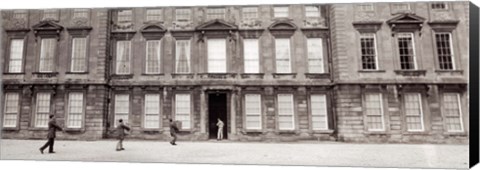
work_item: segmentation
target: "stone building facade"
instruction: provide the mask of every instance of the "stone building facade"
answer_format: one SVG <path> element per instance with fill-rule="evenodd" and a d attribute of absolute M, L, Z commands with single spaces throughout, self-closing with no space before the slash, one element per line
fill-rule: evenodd
<path fill-rule="evenodd" d="M 139 139 L 169 139 L 169 118 L 181 123 L 180 140 L 207 140 L 215 137 L 217 117 L 225 122 L 224 135 L 231 141 L 283 141 L 316 140 L 323 141 L 460 143 L 468 141 L 468 2 L 450 2 L 440 3 L 420 2 L 412 3 L 262 5 L 232 6 L 158 7 L 97 9 L 63 9 L 2 11 L 3 23 L 3 57 L 3 138 L 43 138 L 45 134 L 45 115 L 52 112 L 68 131 L 58 137 L 64 139 L 99 139 L 113 137 L 111 133 L 118 119 L 124 119 L 133 129 L 128 137 Z"/>

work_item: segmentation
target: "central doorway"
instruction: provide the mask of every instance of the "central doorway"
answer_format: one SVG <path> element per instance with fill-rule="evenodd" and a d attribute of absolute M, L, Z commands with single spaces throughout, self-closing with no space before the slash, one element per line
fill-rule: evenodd
<path fill-rule="evenodd" d="M 217 122 L 217 118 L 219 118 L 224 122 L 223 133 L 223 139 L 228 139 L 227 132 L 228 127 L 227 126 L 227 93 L 213 92 L 215 93 L 210 93 L 208 96 L 208 116 L 209 122 L 208 120 L 209 126 L 209 139 L 216 139 L 217 135 L 218 127 L 216 126 Z"/>

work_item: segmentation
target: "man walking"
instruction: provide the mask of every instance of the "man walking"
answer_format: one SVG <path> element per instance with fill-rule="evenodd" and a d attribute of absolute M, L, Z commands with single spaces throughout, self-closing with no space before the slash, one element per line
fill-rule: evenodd
<path fill-rule="evenodd" d="M 43 146 L 39 149 L 42 154 L 43 154 L 44 149 L 47 147 L 49 147 L 49 152 L 47 153 L 56 153 L 53 151 L 55 136 L 56 138 L 56 131 L 58 130 L 62 131 L 63 129 L 56 124 L 56 120 L 54 115 L 49 115 L 50 121 L 49 119 L 48 126 L 48 132 L 47 136 L 48 140 L 45 144 L 44 146 Z"/>
<path fill-rule="evenodd" d="M 223 120 L 222 122 L 220 118 L 216 119 L 218 120 L 216 125 L 217 125 L 218 128 L 217 133 L 217 140 L 222 140 L 223 138 L 223 129 L 224 125 Z"/>
<path fill-rule="evenodd" d="M 170 144 L 172 145 L 176 145 L 176 142 L 175 144 L 177 137 L 176 133 L 179 131 L 179 130 L 177 126 L 173 121 L 172 119 L 168 120 L 170 121 L 170 133 L 173 138 L 171 142 L 170 140 Z"/>
<path fill-rule="evenodd" d="M 123 120 L 121 119 L 119 119 L 119 123 L 116 129 L 117 131 L 117 136 L 118 134 L 117 139 L 119 140 L 116 147 L 116 151 L 126 150 L 123 147 L 123 141 L 126 135 L 125 130 L 130 131 L 130 127 L 127 127 L 129 126 L 123 124 Z"/>

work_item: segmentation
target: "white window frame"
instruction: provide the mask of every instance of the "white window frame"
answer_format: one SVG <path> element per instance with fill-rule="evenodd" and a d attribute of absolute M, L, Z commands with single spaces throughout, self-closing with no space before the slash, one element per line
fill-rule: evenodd
<path fill-rule="evenodd" d="M 145 48 L 146 50 L 145 69 L 145 73 L 148 74 L 157 74 L 161 73 L 162 67 L 162 48 L 161 50 L 162 44 L 161 40 L 148 40 L 147 39 Z M 151 43 L 158 43 L 158 46 L 155 47 L 154 44 L 151 46 L 158 49 L 152 49 L 156 51 L 157 51 L 157 56 L 154 56 L 152 53 L 152 56 L 150 56 L 149 44 Z M 156 58 L 158 67 L 156 71 L 155 72 L 155 68 L 150 68 L 153 70 L 151 71 L 150 72 L 149 62 L 153 62 L 152 58 L 150 58 L 150 57 Z"/>
<path fill-rule="evenodd" d="M 307 38 L 307 48 L 308 68 L 308 72 L 311 73 L 325 73 L 324 55 L 323 46 L 323 38 Z M 315 70 L 314 67 L 316 65 L 312 65 L 315 60 L 319 60 L 320 64 L 320 66 L 319 70 Z M 317 47 L 311 45 L 314 45 L 314 41 L 319 41 L 319 46 Z M 317 51 L 314 49 L 318 49 L 318 51 Z"/>
<path fill-rule="evenodd" d="M 308 18 L 318 18 L 322 15 L 320 13 L 321 11 L 320 6 L 310 5 L 308 5 L 304 7 L 305 11 L 305 17 Z M 316 8 L 316 10 L 315 11 L 311 10 L 309 10 L 309 8 L 311 9 Z M 311 15 L 314 14 L 316 15 Z"/>
<path fill-rule="evenodd" d="M 144 120 L 143 127 L 143 128 L 148 129 L 156 129 L 160 128 L 161 124 L 161 108 L 162 108 L 160 103 L 161 101 L 161 99 L 160 94 L 150 93 L 149 94 L 145 94 L 144 99 L 145 99 L 144 104 L 144 117 L 143 122 Z M 152 103 L 154 102 L 155 106 L 151 108 L 155 108 L 159 110 L 157 110 L 152 112 L 149 112 L 149 108 L 152 107 L 148 105 L 149 103 L 149 98 L 148 96 L 154 97 L 156 101 L 152 101 Z M 150 125 L 146 122 L 149 122 L 148 118 L 153 117 L 155 117 L 155 115 L 158 120 L 154 126 L 148 126 Z"/>
<path fill-rule="evenodd" d="M 52 19 L 55 20 L 59 20 L 59 13 L 58 9 L 44 9 L 43 12 L 42 20 Z"/>
<path fill-rule="evenodd" d="M 15 10 L 14 9 L 12 18 L 19 19 L 27 19 L 28 14 L 27 10 Z"/>
<path fill-rule="evenodd" d="M 49 117 L 51 110 L 51 102 L 52 98 L 51 93 L 47 92 L 40 92 L 36 94 L 36 98 L 35 117 L 35 121 L 34 126 L 38 128 L 46 128 L 48 127 Z M 44 112 L 40 112 L 40 108 L 41 104 L 40 101 L 40 96 L 42 95 L 49 96 L 47 97 L 48 101 L 44 103 L 48 103 L 48 106 L 42 106 L 46 108 L 44 109 L 49 109 Z M 39 119 L 42 118 L 42 120 Z"/>
<path fill-rule="evenodd" d="M 409 95 L 416 95 L 418 97 L 419 103 L 418 103 L 420 111 L 420 117 L 421 129 L 413 129 L 413 130 L 408 128 L 408 122 L 407 117 L 408 117 L 406 109 L 404 112 L 406 126 L 405 124 L 405 128 L 410 132 L 423 132 L 425 130 L 424 119 L 423 106 L 422 97 L 420 93 L 405 93 L 404 99 L 404 103 L 403 103 L 405 110 L 406 108 L 406 96 Z"/>
<path fill-rule="evenodd" d="M 43 38 L 41 41 L 41 48 L 39 62 L 39 72 L 45 73 L 50 72 L 54 72 L 55 68 L 55 66 L 56 60 L 55 62 L 57 47 L 57 40 L 54 38 Z M 46 47 L 47 41 L 51 41 L 52 44 L 49 44 L 51 47 L 52 48 L 50 52 L 51 54 L 51 56 L 46 56 L 47 51 L 45 51 L 47 47 L 47 45 Z M 50 67 L 52 68 L 48 68 L 48 65 L 52 66 Z M 43 63 L 45 62 L 51 62 L 49 63 Z M 51 61 L 46 61 L 46 60 L 50 60 Z"/>
<path fill-rule="evenodd" d="M 397 41 L 397 53 L 399 56 L 400 65 L 400 69 L 405 70 L 416 70 L 418 69 L 417 60 L 416 51 L 415 38 L 414 33 L 408 32 L 410 33 L 398 33 L 396 41 Z M 402 69 L 401 66 L 401 55 L 399 49 L 399 38 L 411 38 L 412 45 L 413 59 L 414 68 L 412 69 Z M 408 37 L 405 36 L 408 35 Z"/>
<path fill-rule="evenodd" d="M 443 97 L 442 101 L 445 107 L 445 95 L 448 94 L 454 94 L 456 96 L 458 109 L 459 115 L 458 120 L 459 118 L 460 124 L 460 126 L 461 130 L 452 130 L 448 129 L 447 122 L 445 122 L 446 130 L 449 132 L 463 132 L 465 131 L 464 127 L 463 118 L 462 107 L 461 102 L 461 98 L 459 93 L 444 93 L 442 97 Z M 444 114 L 443 113 L 444 117 L 446 117 L 448 116 L 444 113 L 447 111 L 443 110 Z M 444 107 L 443 109 L 445 109 Z"/>
<path fill-rule="evenodd" d="M 162 21 L 163 19 L 163 9 L 158 9 L 158 8 L 156 9 L 146 9 L 146 19 L 147 23 L 149 21 Z"/>
<path fill-rule="evenodd" d="M 117 22 L 120 23 L 131 23 L 133 20 L 133 10 L 131 9 L 124 9 L 122 10 L 118 10 L 117 13 Z"/>
<path fill-rule="evenodd" d="M 449 47 L 451 52 L 450 56 L 451 56 L 452 65 L 452 69 L 451 70 L 456 70 L 455 56 L 453 44 L 452 33 L 450 32 L 436 32 L 434 33 L 435 39 L 435 45 L 437 50 L 436 51 L 437 60 L 439 60 L 439 69 L 444 70 L 448 70 L 450 69 L 442 69 L 440 66 L 440 61 L 438 51 L 439 46 L 438 48 L 437 44 L 438 40 L 436 37 L 437 34 L 447 34 L 449 37 Z"/>
<path fill-rule="evenodd" d="M 175 9 L 175 19 L 177 22 L 180 21 L 190 21 L 191 19 L 191 13 L 192 13 L 190 8 L 179 8 Z M 183 17 L 178 17 L 181 16 Z"/>
<path fill-rule="evenodd" d="M 129 122 L 130 108 L 130 94 L 118 93 L 120 94 L 115 94 L 114 113 L 114 127 L 117 127 L 119 118 L 120 119 L 122 119 L 124 123 L 128 123 Z M 123 103 L 123 106 L 121 102 L 125 102 L 125 101 L 120 101 L 121 98 L 124 98 L 125 96 L 127 100 L 126 101 L 126 103 Z M 127 109 L 124 111 L 120 109 L 122 109 Z"/>
<path fill-rule="evenodd" d="M 25 43 L 24 39 L 11 39 L 10 42 L 9 60 L 8 67 L 8 72 L 11 73 L 19 73 L 23 72 L 23 65 L 24 51 L 24 47 Z M 21 41 L 21 44 L 15 42 L 18 42 Z M 13 62 L 16 62 L 17 64 L 13 64 Z M 15 46 L 15 45 L 19 45 L 20 46 Z M 18 64 L 19 62 L 19 65 L 16 65 Z"/>
<path fill-rule="evenodd" d="M 357 6 L 360 10 L 361 11 L 366 11 L 364 12 L 369 11 L 374 11 L 374 5 L 371 3 L 360 3 L 362 4 L 357 4 Z"/>
<path fill-rule="evenodd" d="M 185 130 L 191 129 L 192 127 L 192 95 L 189 93 L 177 93 L 179 94 L 175 94 L 175 120 L 177 121 L 181 121 L 182 123 L 182 127 L 180 127 L 180 129 Z M 188 113 L 179 113 L 180 108 L 179 101 L 180 96 L 182 96 L 186 98 L 184 99 L 188 99 L 188 108 L 184 110 L 188 110 Z M 179 117 L 182 115 L 188 118 L 187 120 L 178 120 L 178 116 Z M 186 126 L 184 122 L 188 122 L 188 125 L 190 126 Z"/>
<path fill-rule="evenodd" d="M 287 18 L 291 15 L 289 13 L 290 11 L 289 6 L 276 6 L 276 8 L 275 6 L 273 10 L 274 12 L 274 16 L 272 17 L 277 18 Z M 286 9 L 286 11 L 284 11 L 282 10 Z M 279 11 L 280 10 L 282 11 Z M 280 15 L 281 14 L 283 15 Z M 285 15 L 287 16 L 284 16 Z"/>
<path fill-rule="evenodd" d="M 4 112 L 3 119 L 4 117 L 3 126 L 5 128 L 15 128 L 18 126 L 18 122 L 20 110 L 20 94 L 16 92 L 7 92 L 5 93 L 4 94 Z M 14 103 L 14 109 L 12 109 L 12 112 L 9 108 L 9 102 Z M 7 121 L 7 118 L 11 118 L 14 117 L 14 118 L 11 122 L 14 124 L 8 124 L 6 123 L 11 121 Z"/>
<path fill-rule="evenodd" d="M 247 20 L 257 19 L 258 17 L 258 7 L 243 7 L 242 10 L 242 19 Z"/>
<path fill-rule="evenodd" d="M 262 128 L 262 98 L 260 94 L 245 94 L 245 129 L 250 130 L 261 130 Z M 255 98 L 255 101 L 259 100 L 258 101 L 258 109 L 259 109 L 257 113 L 250 113 L 248 108 L 250 107 L 248 100 L 250 98 Z M 259 121 L 258 126 L 249 126 L 248 119 L 249 115 L 251 117 L 256 117 L 258 120 Z"/>
<path fill-rule="evenodd" d="M 226 15 L 226 9 L 224 8 L 207 8 L 207 20 L 220 19 L 225 19 Z"/>
<path fill-rule="evenodd" d="M 290 38 L 276 38 L 275 41 L 275 55 L 276 65 L 275 63 L 276 69 L 276 73 L 292 73 L 292 69 L 291 52 L 291 45 Z M 281 49 L 280 44 L 281 41 L 287 41 L 288 48 L 286 49 L 288 52 L 288 57 L 286 58 L 281 58 L 278 56 L 281 56 L 281 51 L 278 51 Z M 288 68 L 284 68 L 287 70 L 279 70 L 279 66 L 278 68 L 279 62 L 283 62 L 280 60 L 289 60 L 285 62 L 288 63 Z"/>
<path fill-rule="evenodd" d="M 67 124 L 66 122 L 67 128 L 79 128 L 83 127 L 84 116 L 83 116 L 85 111 L 84 106 L 84 101 L 85 103 L 84 97 L 84 93 L 80 92 L 70 92 L 68 95 L 68 101 L 67 114 L 68 112 L 67 120 Z M 73 101 L 72 100 L 73 95 L 80 95 L 81 102 L 80 105 L 80 112 L 78 113 L 73 113 L 72 110 Z M 71 114 L 75 114 L 78 116 L 79 114 L 80 119 L 76 121 L 79 121 L 79 125 L 77 126 L 75 126 L 71 124 L 73 120 L 72 119 L 73 115 Z"/>
<path fill-rule="evenodd" d="M 73 13 L 73 17 L 71 18 L 90 18 L 88 17 L 89 13 L 89 9 L 74 9 Z"/>
<path fill-rule="evenodd" d="M 115 73 L 119 75 L 127 75 L 131 73 L 131 58 L 132 50 L 131 41 L 127 40 L 123 40 L 121 41 L 117 41 L 116 44 L 116 60 L 115 62 L 116 66 Z M 122 66 L 125 66 L 126 67 L 124 71 L 123 71 L 120 69 L 123 63 L 127 63 Z M 121 49 L 120 46 L 121 43 L 125 43 L 125 44 L 121 46 L 128 49 Z M 123 58 L 122 55 L 126 55 L 126 58 L 124 59 Z M 126 60 L 125 61 L 121 61 L 121 59 Z M 127 52 L 126 53 L 126 54 L 123 53 Z"/>
<path fill-rule="evenodd" d="M 226 73 L 227 71 L 227 44 L 226 39 L 209 39 L 207 40 L 208 46 L 207 50 L 208 56 L 208 73 Z"/>
<path fill-rule="evenodd" d="M 244 46 L 243 50 L 244 58 L 244 73 L 260 73 L 260 63 L 259 44 L 259 39 L 244 39 Z M 255 65 L 254 63 L 255 61 Z"/>
<path fill-rule="evenodd" d="M 378 52 L 377 41 L 376 34 L 374 33 L 362 33 L 360 36 L 360 43 L 362 43 L 362 39 L 367 38 L 373 38 L 374 48 L 375 67 L 375 69 L 365 69 L 363 66 L 363 55 L 361 52 L 362 70 L 379 70 Z M 361 44 L 360 45 L 360 50 L 363 50 Z"/>
<path fill-rule="evenodd" d="M 327 95 L 325 94 L 311 94 L 310 97 L 310 106 L 311 124 L 312 130 L 327 130 L 329 129 L 328 114 L 328 104 Z M 318 103 L 314 103 L 314 97 L 319 97 L 323 99 L 324 100 L 323 113 L 325 114 L 322 114 L 319 112 L 314 111 L 314 107 L 316 107 Z M 319 122 L 315 122 L 314 119 L 315 116 L 324 116 L 325 126 L 323 127 L 315 128 L 315 126 L 313 126 Z"/>
<path fill-rule="evenodd" d="M 70 71 L 73 72 L 85 72 L 87 68 L 87 60 L 88 56 L 87 51 L 87 41 L 88 41 L 87 37 L 74 37 L 72 40 L 71 62 Z M 77 43 L 83 43 L 83 48 L 85 49 L 80 49 L 79 53 L 76 53 L 77 48 L 76 47 Z M 75 63 L 78 62 L 79 62 L 84 66 L 76 69 L 76 65 L 80 63 Z M 80 41 L 83 40 L 83 42 L 77 42 Z M 79 56 L 75 55 L 78 54 Z"/>
<path fill-rule="evenodd" d="M 439 1 L 435 2 L 431 2 L 430 7 L 430 9 L 435 10 L 447 10 L 448 8 L 448 3 Z M 434 8 L 435 5 L 439 5 L 437 4 L 443 4 L 444 6 L 444 8 Z"/>
<path fill-rule="evenodd" d="M 381 93 L 369 93 L 371 92 L 363 94 L 365 95 L 365 118 L 368 119 L 369 116 L 377 116 L 379 115 L 375 115 L 369 114 L 368 106 L 369 102 L 374 102 L 372 101 L 368 101 L 368 96 L 370 95 L 374 95 L 378 96 L 379 100 L 377 104 L 381 105 L 380 106 L 380 109 L 379 107 L 381 113 L 380 117 L 381 121 L 381 128 L 378 129 L 370 128 L 366 119 L 365 122 L 366 129 L 369 131 L 385 131 L 385 113 L 383 104 L 384 104 L 383 98 L 383 94 Z"/>
<path fill-rule="evenodd" d="M 277 125 L 278 123 L 278 129 L 281 130 L 295 130 L 296 125 L 295 124 L 295 110 L 294 103 L 295 103 L 294 99 L 294 95 L 292 94 L 277 94 L 277 113 L 278 119 Z M 291 105 L 292 113 L 290 114 L 283 114 L 283 113 L 280 107 L 280 100 L 281 96 L 288 97 L 291 101 Z M 280 118 L 282 115 L 285 116 L 291 116 L 291 119 L 292 127 L 286 128 L 281 127 L 280 124 Z"/>
<path fill-rule="evenodd" d="M 191 73 L 192 68 L 191 67 L 191 40 L 176 40 L 175 51 L 176 49 L 175 54 L 175 73 Z M 188 71 L 179 71 L 179 66 L 180 62 L 179 57 L 180 59 L 180 50 L 181 52 L 180 45 L 178 44 L 183 43 L 181 42 L 186 43 L 185 52 L 186 57 L 187 61 Z"/>

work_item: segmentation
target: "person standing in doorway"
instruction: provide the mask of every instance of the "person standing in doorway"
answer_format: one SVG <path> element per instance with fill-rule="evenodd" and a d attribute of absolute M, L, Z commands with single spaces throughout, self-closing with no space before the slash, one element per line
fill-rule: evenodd
<path fill-rule="evenodd" d="M 116 147 L 116 151 L 126 150 L 123 147 L 123 141 L 126 135 L 125 130 L 130 131 L 130 127 L 127 127 L 129 126 L 123 124 L 123 120 L 121 119 L 118 120 L 119 124 L 118 124 L 116 129 L 117 133 L 117 139 L 119 140 Z"/>
<path fill-rule="evenodd" d="M 49 119 L 48 126 L 48 132 L 47 136 L 48 140 L 45 144 L 44 146 L 43 146 L 39 149 L 42 154 L 43 154 L 44 149 L 46 149 L 46 147 L 49 147 L 49 152 L 47 153 L 55 153 L 53 147 L 54 149 L 54 141 L 56 137 L 56 131 L 58 130 L 63 131 L 63 129 L 59 126 L 56 124 L 56 120 L 54 115 L 49 115 L 50 121 Z"/>
<path fill-rule="evenodd" d="M 179 129 L 175 123 L 172 119 L 168 120 L 170 121 L 170 133 L 173 138 L 171 142 L 170 140 L 170 144 L 172 145 L 176 145 L 177 133 L 179 130 Z"/>
<path fill-rule="evenodd" d="M 223 121 L 219 118 L 216 120 L 218 120 L 216 126 L 217 124 L 218 129 L 217 134 L 217 140 L 222 140 L 223 138 L 223 129 L 224 125 Z"/>

